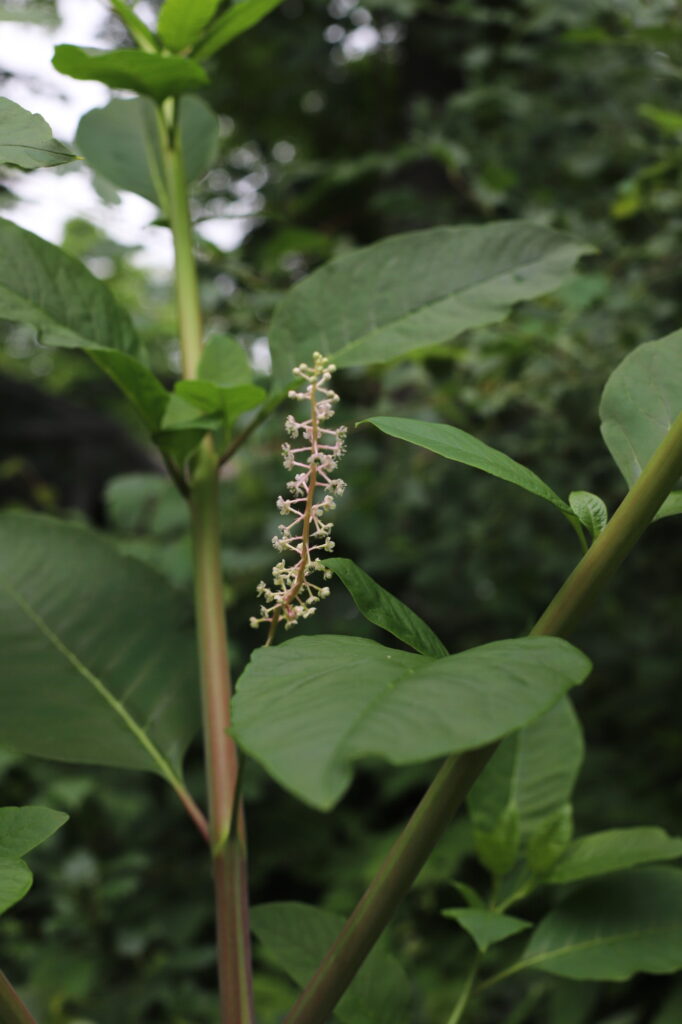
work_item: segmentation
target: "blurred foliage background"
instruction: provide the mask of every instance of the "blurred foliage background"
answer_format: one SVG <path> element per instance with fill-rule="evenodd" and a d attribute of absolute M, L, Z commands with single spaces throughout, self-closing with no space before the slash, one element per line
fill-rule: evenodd
<path fill-rule="evenodd" d="M 281 8 L 217 57 L 207 98 L 222 115 L 221 157 L 192 197 L 196 219 L 247 215 L 249 228 L 234 252 L 199 242 L 201 281 L 208 323 L 262 352 L 272 305 L 286 288 L 328 257 L 401 230 L 520 216 L 568 230 L 600 248 L 558 294 L 518 309 L 508 321 L 379 372 L 346 371 L 337 380 L 349 426 L 371 412 L 439 419 L 469 430 L 535 469 L 556 490 L 594 489 L 614 508 L 624 487 L 598 435 L 599 393 L 610 371 L 631 348 L 681 326 L 679 256 L 682 247 L 682 14 L 675 0 L 286 0 Z M 159 781 L 20 759 L 0 752 L 2 804 L 43 803 L 71 812 L 71 823 L 31 859 L 38 880 L 30 897 L 0 924 L 0 961 L 46 1024 L 201 1024 L 215 1019 L 210 888 L 201 844 Z M 350 485 L 337 514 L 337 553 L 352 558 L 427 620 L 452 651 L 527 630 L 579 556 L 575 537 L 563 519 L 520 491 L 363 429 L 352 431 L 343 474 Z M 5 325 L 0 367 L 0 502 L 92 521 L 184 589 L 191 584 L 186 511 L 120 398 L 83 355 L 41 348 L 25 328 Z M 673 711 L 680 672 L 679 625 L 682 619 L 680 523 L 672 518 L 651 529 L 574 640 L 595 660 L 595 673 L 577 699 L 590 751 L 577 790 L 578 829 L 647 823 L 680 830 L 679 724 Z M 247 775 L 254 900 L 297 898 L 347 913 L 432 774 L 432 766 L 401 772 L 368 765 L 338 812 L 326 817 L 298 805 L 252 768 Z M 256 432 L 224 479 L 224 561 L 235 670 L 241 669 L 255 640 L 247 621 L 256 608 L 255 584 L 271 570 L 276 497 L 286 476 L 278 458 L 280 414 Z M 455 823 L 398 915 L 390 940 L 414 981 L 414 1024 L 446 1020 L 469 941 L 437 912 L 455 901 L 449 879 L 480 882 L 466 823 Z M 671 1024 L 679 1019 L 680 991 L 666 979 L 640 977 L 627 986 L 562 983 L 520 975 L 472 1013 L 472 1024 Z M 134 316 L 159 372 L 171 382 L 177 373 L 171 286 L 136 268 L 128 251 L 85 222 L 71 222 L 65 232 L 64 247 L 104 275 Z M 339 586 L 305 630 L 372 635 Z M 256 984 L 264 1024 L 278 1020 L 292 994 L 288 981 L 262 964 Z M 59 18 L 50 0 L 7 4 L 4 16 Z M 192 789 L 202 796 L 201 756 L 196 749 L 188 766 Z M 126 41 L 112 18 L 107 41 Z M 11 174 L 2 201 L 13 202 Z"/>

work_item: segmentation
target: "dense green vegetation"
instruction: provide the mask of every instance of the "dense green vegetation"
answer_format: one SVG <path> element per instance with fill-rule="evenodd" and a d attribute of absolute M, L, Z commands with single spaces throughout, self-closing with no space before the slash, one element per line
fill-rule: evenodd
<path fill-rule="evenodd" d="M 682 18 L 674 2 L 473 2 L 466 0 L 287 1 L 255 30 L 218 55 L 206 98 L 223 116 L 219 163 L 194 188 L 197 219 L 249 214 L 245 237 L 233 252 L 200 242 L 201 288 L 210 326 L 258 347 L 276 300 L 286 288 L 327 258 L 401 230 L 520 217 L 568 231 L 599 249 L 556 294 L 518 307 L 510 318 L 378 371 L 348 368 L 337 376 L 343 423 L 381 414 L 436 419 L 470 431 L 533 469 L 561 495 L 577 489 L 601 493 L 612 511 L 624 488 L 599 435 L 597 405 L 606 377 L 628 350 L 680 327 L 679 253 L 682 242 L 680 70 Z M 174 797 L 154 778 L 64 767 L 0 752 L 2 804 L 38 803 L 68 811 L 71 823 L 30 857 L 39 885 L 0 925 L 0 961 L 47 1024 L 215 1020 L 211 902 L 199 837 L 180 825 Z M 580 553 L 575 533 L 551 508 L 500 482 L 363 427 L 352 432 L 343 475 L 350 485 L 336 516 L 337 554 L 354 560 L 422 616 L 451 651 L 526 632 Z M 161 570 L 181 590 L 191 584 L 187 510 L 113 388 L 80 353 L 42 349 L 25 327 L 8 326 L 0 367 L 0 498 L 94 522 L 117 537 L 122 549 Z M 576 699 L 589 747 L 575 794 L 578 831 L 651 822 L 679 831 L 679 725 L 673 712 L 679 672 L 680 572 L 679 519 L 657 523 L 573 639 L 598 667 Z M 432 774 L 432 766 L 385 771 L 368 762 L 333 818 L 300 805 L 250 763 L 246 779 L 254 902 L 298 898 L 347 914 Z M 438 913 L 457 902 L 449 880 L 483 881 L 467 823 L 455 821 L 399 913 L 389 939 L 413 983 L 415 1023 L 446 1020 L 471 940 Z M 255 584 L 270 572 L 275 499 L 285 478 L 277 456 L 282 427 L 278 415 L 255 431 L 222 488 L 233 662 L 241 670 L 254 641 L 247 620 L 256 612 Z M 641 975 L 626 985 L 559 982 L 537 975 L 491 991 L 471 1017 L 483 1024 L 672 1024 L 682 997 L 674 981 Z M 66 228 L 66 250 L 88 261 L 106 259 L 111 287 L 132 314 L 161 376 L 175 379 L 171 291 L 132 266 L 128 252 L 84 222 Z M 387 637 L 362 620 L 339 583 L 304 632 Z M 264 1023 L 275 1022 L 291 1002 L 292 984 L 260 956 L 256 985 Z M 189 788 L 202 795 L 201 758 L 191 751 Z M 531 910 L 547 905 L 543 889 Z"/>

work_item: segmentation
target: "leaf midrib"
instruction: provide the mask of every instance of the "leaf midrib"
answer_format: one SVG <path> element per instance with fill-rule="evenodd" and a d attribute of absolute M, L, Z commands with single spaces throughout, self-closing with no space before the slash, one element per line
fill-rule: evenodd
<path fill-rule="evenodd" d="M 569 945 L 564 946 L 559 949 L 544 953 L 539 953 L 532 957 L 519 961 L 517 965 L 518 971 L 552 959 L 600 946 L 616 944 L 623 941 L 640 938 L 649 935 L 658 935 L 682 930 L 682 922 L 663 926 L 652 926 L 647 928 L 632 930 L 605 937 L 598 937 Z"/>
<path fill-rule="evenodd" d="M 24 613 L 44 637 L 95 691 L 121 720 L 126 727 L 155 764 L 161 774 L 176 790 L 183 787 L 182 781 L 174 771 L 170 764 L 123 704 L 112 695 L 105 683 L 86 666 L 75 653 L 71 651 L 40 615 L 15 587 L 6 582 L 1 586 L 9 596 Z"/>

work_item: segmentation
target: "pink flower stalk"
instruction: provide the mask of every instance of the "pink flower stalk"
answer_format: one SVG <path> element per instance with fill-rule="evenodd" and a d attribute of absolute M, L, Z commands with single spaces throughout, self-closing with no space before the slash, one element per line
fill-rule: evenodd
<path fill-rule="evenodd" d="M 309 577 L 313 572 L 322 572 L 324 580 L 333 575 L 322 564 L 318 554 L 335 550 L 331 537 L 332 523 L 325 521 L 325 515 L 336 507 L 334 498 L 345 491 L 345 481 L 331 476 L 337 467 L 337 460 L 344 454 L 347 429 L 343 426 L 333 429 L 322 425 L 333 416 L 338 396 L 328 385 L 336 367 L 317 351 L 313 356 L 313 367 L 303 363 L 292 372 L 306 384 L 304 391 L 289 391 L 289 397 L 310 402 L 310 419 L 299 422 L 290 414 L 285 421 L 285 429 L 292 439 L 300 439 L 302 443 L 296 447 L 287 442 L 282 447 L 284 468 L 297 471 L 287 485 L 289 496 L 277 498 L 277 508 L 283 516 L 291 517 L 291 521 L 281 525 L 272 543 L 284 556 L 273 568 L 274 587 L 270 588 L 261 580 L 256 591 L 264 600 L 259 617 L 252 617 L 249 624 L 256 629 L 260 623 L 270 623 L 270 629 L 266 643 L 270 643 L 281 618 L 287 629 L 313 614 L 317 603 L 329 594 L 329 588 L 312 582 Z"/>

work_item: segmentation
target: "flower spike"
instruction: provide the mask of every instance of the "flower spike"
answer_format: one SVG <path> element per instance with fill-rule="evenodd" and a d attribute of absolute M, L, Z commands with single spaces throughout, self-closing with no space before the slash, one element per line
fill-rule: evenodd
<path fill-rule="evenodd" d="M 287 629 L 313 614 L 317 603 L 329 594 L 329 587 L 311 582 L 310 574 L 321 571 L 325 580 L 333 575 L 323 567 L 319 557 L 320 552 L 332 552 L 335 546 L 331 538 L 332 523 L 325 520 L 325 515 L 335 509 L 335 498 L 345 491 L 345 481 L 332 476 L 344 451 L 347 430 L 343 426 L 333 429 L 324 425 L 333 415 L 338 396 L 328 385 L 336 368 L 326 357 L 317 352 L 313 356 L 313 365 L 301 364 L 292 371 L 303 383 L 303 390 L 289 391 L 289 397 L 310 403 L 310 418 L 300 422 L 290 415 L 285 420 L 285 431 L 296 445 L 286 441 L 282 446 L 283 465 L 295 474 L 287 484 L 288 496 L 277 498 L 277 507 L 282 516 L 291 517 L 291 521 L 280 525 L 272 544 L 283 556 L 273 569 L 274 587 L 268 587 L 263 580 L 258 584 L 257 594 L 265 600 L 258 617 L 252 617 L 249 624 L 256 629 L 261 623 L 270 623 L 267 645 L 271 642 L 280 618 Z"/>

